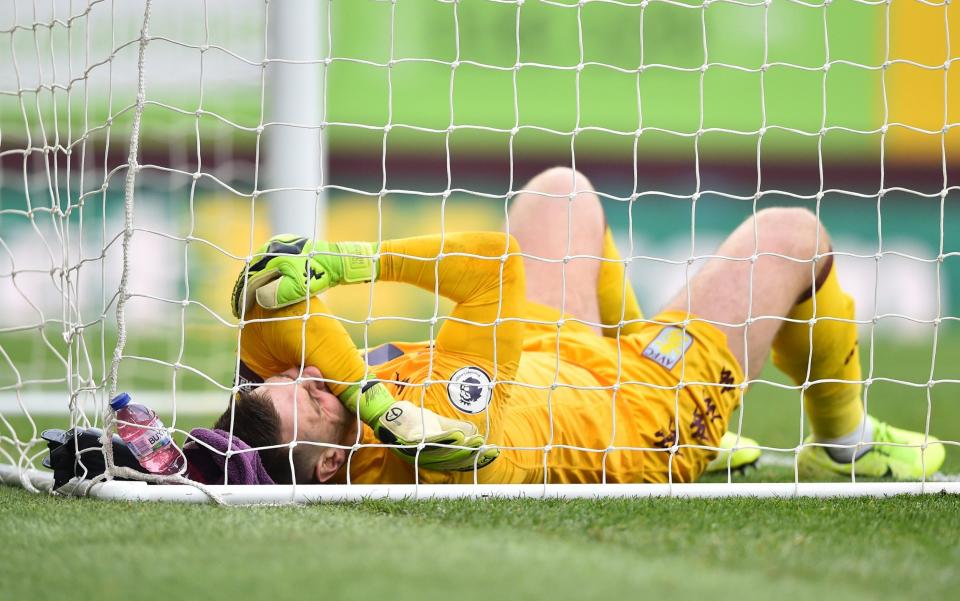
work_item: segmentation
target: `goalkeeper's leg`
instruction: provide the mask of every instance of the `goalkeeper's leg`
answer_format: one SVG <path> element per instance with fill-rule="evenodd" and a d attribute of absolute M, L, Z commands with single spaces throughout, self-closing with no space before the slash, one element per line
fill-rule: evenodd
<path fill-rule="evenodd" d="M 642 326 L 643 313 L 626 276 L 625 268 L 605 219 L 602 206 L 589 180 L 580 173 L 568 168 L 557 167 L 543 172 L 530 181 L 514 202 L 509 213 L 510 231 L 517 239 L 524 253 L 535 256 L 526 258 L 527 298 L 562 311 L 589 322 L 603 324 L 602 333 L 606 336 L 629 335 Z M 568 262 L 564 274 L 562 257 L 588 254 L 603 260 L 579 257 Z"/>
<path fill-rule="evenodd" d="M 508 230 L 517 240 L 524 255 L 527 299 L 556 309 L 586 323 L 599 334 L 600 314 L 597 291 L 604 240 L 605 223 L 602 206 L 592 186 L 585 176 L 570 168 L 554 167 L 535 176 L 514 199 L 508 214 Z"/>
<path fill-rule="evenodd" d="M 849 474 L 854 469 L 859 476 L 893 476 L 899 479 L 915 479 L 934 473 L 944 461 L 944 447 L 938 444 L 921 452 L 928 440 L 921 434 L 892 428 L 865 414 L 862 399 L 862 376 L 857 341 L 853 299 L 842 290 L 832 258 L 829 254 L 823 261 L 814 285 L 803 293 L 786 317 L 791 320 L 784 323 L 773 342 L 773 363 L 798 383 L 806 381 L 813 383 L 804 393 L 804 406 L 813 434 L 806 442 L 820 444 L 804 446 L 798 463 L 807 475 L 816 476 L 832 473 Z"/>
<path fill-rule="evenodd" d="M 852 468 L 861 476 L 892 476 L 903 479 L 916 478 L 935 472 L 943 462 L 944 450 L 935 438 L 891 428 L 864 414 L 860 388 L 861 373 L 857 352 L 852 300 L 841 290 L 833 265 L 829 235 L 813 214 L 802 208 L 779 208 L 760 211 L 732 233 L 715 254 L 722 258 L 711 259 L 690 283 L 689 292 L 684 290 L 668 305 L 668 309 L 686 311 L 714 323 L 727 337 L 728 345 L 750 380 L 757 377 L 772 347 L 775 361 L 796 383 L 815 382 L 805 393 L 804 403 L 814 434 L 800 454 L 801 468 L 814 474 L 850 473 Z M 803 323 L 784 321 L 784 317 Z"/>
<path fill-rule="evenodd" d="M 601 333 L 600 324 L 606 325 L 601 332 L 606 336 L 629 335 L 644 325 L 638 321 L 644 317 L 625 276 L 624 267 L 606 223 L 601 203 L 588 179 L 572 169 L 557 167 L 543 172 L 531 180 L 513 202 L 508 215 L 508 226 L 525 255 L 526 295 L 529 300 L 548 306 L 591 324 L 597 333 Z M 711 469 L 726 469 L 731 465 L 735 468 L 754 463 L 760 454 L 755 441 L 741 437 L 731 460 L 729 451 Z M 575 256 L 563 267 L 564 256 Z"/>

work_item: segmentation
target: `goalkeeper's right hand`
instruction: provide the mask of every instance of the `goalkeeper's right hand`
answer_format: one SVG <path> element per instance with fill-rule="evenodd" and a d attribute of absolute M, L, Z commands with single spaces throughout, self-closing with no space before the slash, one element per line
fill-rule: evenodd
<path fill-rule="evenodd" d="M 309 296 L 315 296 L 337 285 L 372 281 L 377 275 L 376 249 L 374 244 L 366 242 L 336 242 L 315 241 L 291 234 L 282 234 L 270 239 L 254 252 L 261 257 L 242 270 L 234 286 L 232 297 L 232 308 L 235 317 L 239 318 L 244 310 L 249 311 L 255 302 L 265 309 L 282 308 L 304 300 Z"/>
<path fill-rule="evenodd" d="M 351 387 L 341 399 L 346 406 L 354 408 L 359 404 L 360 418 L 371 427 L 379 440 L 386 444 L 399 445 L 392 449 L 398 456 L 425 469 L 444 471 L 470 471 L 484 467 L 494 461 L 499 456 L 499 450 L 495 448 L 480 449 L 485 445 L 485 440 L 472 423 L 444 417 L 407 401 L 395 401 L 382 383 L 373 382 L 361 393 L 358 386 Z"/>

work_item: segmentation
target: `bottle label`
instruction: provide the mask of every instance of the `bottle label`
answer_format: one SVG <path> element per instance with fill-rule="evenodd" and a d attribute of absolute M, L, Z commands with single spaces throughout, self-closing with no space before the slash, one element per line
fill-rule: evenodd
<path fill-rule="evenodd" d="M 172 439 L 164 428 L 160 420 L 155 418 L 148 426 L 143 426 L 139 434 L 126 442 L 131 450 L 138 459 L 145 457 L 158 450 L 172 443 Z"/>

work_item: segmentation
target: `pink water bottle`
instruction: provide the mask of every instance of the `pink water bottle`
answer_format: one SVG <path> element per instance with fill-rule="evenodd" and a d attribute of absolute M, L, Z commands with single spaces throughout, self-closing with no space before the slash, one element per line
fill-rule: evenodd
<path fill-rule="evenodd" d="M 114 411 L 118 433 L 145 469 L 152 473 L 164 475 L 178 474 L 184 467 L 185 459 L 153 410 L 143 405 L 132 402 L 128 393 L 120 393 L 109 404 Z"/>

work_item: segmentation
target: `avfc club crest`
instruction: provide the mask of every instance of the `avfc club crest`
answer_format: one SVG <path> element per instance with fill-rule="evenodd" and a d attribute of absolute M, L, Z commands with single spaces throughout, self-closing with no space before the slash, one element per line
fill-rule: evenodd
<path fill-rule="evenodd" d="M 694 342 L 693 338 L 680 328 L 673 326 L 663 327 L 658 336 L 647 345 L 642 354 L 646 358 L 652 360 L 668 370 L 672 370 L 682 358 L 685 353 Z"/>
<path fill-rule="evenodd" d="M 478 414 L 487 408 L 493 393 L 490 378 L 484 370 L 472 366 L 459 369 L 450 377 L 450 381 L 447 386 L 448 397 L 453 406 L 462 412 L 470 414 Z"/>

